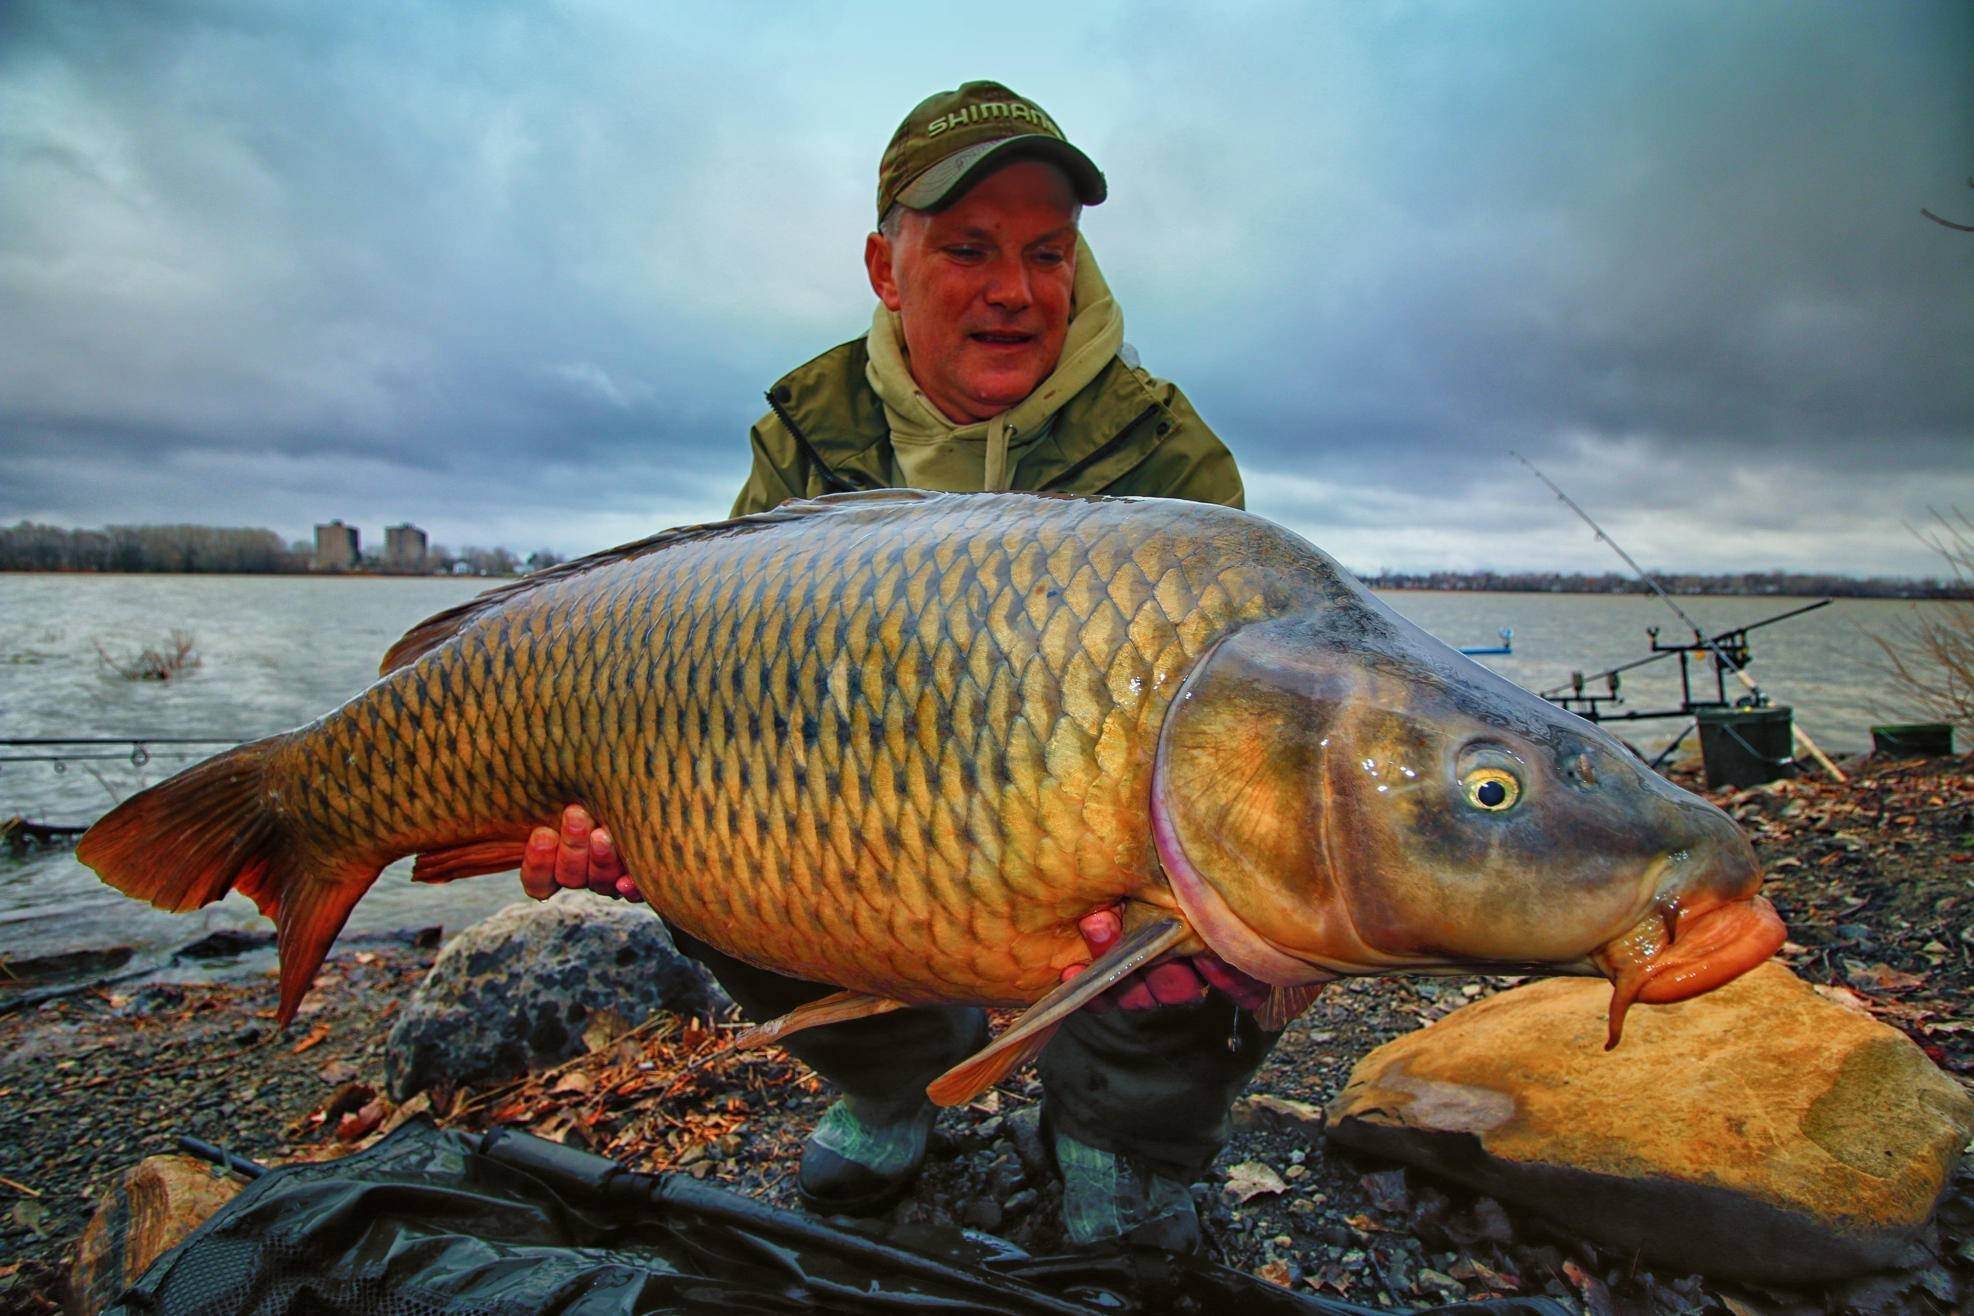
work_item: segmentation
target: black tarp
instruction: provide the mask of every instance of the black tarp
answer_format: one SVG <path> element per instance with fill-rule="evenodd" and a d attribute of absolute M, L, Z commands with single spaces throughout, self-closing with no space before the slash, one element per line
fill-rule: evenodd
<path fill-rule="evenodd" d="M 855 1312 L 870 1311 L 1308 1313 L 1324 1316 L 1371 1316 L 1375 1310 L 1293 1293 L 1213 1262 L 1145 1251 L 1032 1257 L 991 1236 L 962 1231 L 818 1221 L 677 1175 L 637 1175 L 610 1161 L 507 1130 L 484 1136 L 450 1132 L 414 1119 L 371 1148 L 337 1160 L 280 1167 L 264 1174 L 146 1272 L 109 1310 L 120 1313 L 348 1313 L 352 1316 L 451 1316 L 468 1313 Z M 1566 1316 L 1557 1303 L 1529 1299 L 1435 1309 L 1512 1316 Z"/>

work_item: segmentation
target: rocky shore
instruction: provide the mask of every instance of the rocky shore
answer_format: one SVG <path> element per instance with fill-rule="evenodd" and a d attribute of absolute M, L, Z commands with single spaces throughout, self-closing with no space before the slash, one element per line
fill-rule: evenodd
<path fill-rule="evenodd" d="M 386 1096 L 384 1037 L 437 952 L 403 943 L 339 949 L 287 1033 L 274 1032 L 272 977 L 196 985 L 102 986 L 0 1018 L 0 1311 L 56 1310 L 75 1242 L 97 1199 L 120 1172 L 187 1133 L 264 1162 L 342 1154 L 419 1108 L 466 1128 L 509 1122 L 649 1168 L 690 1172 L 791 1207 L 798 1143 L 828 1099 L 781 1051 L 734 1052 L 734 1021 L 658 1015 L 638 1026 L 603 1015 L 583 1037 L 583 1054 L 514 1084 L 421 1095 L 398 1107 Z M 1218 1259 L 1281 1283 L 1386 1308 L 1419 1307 L 1490 1295 L 1547 1293 L 1586 1313 L 1951 1312 L 1974 1303 L 1974 1172 L 1963 1164 L 1910 1265 L 1858 1278 L 1795 1285 L 1721 1280 L 1661 1268 L 1471 1189 L 1345 1149 L 1325 1138 L 1325 1110 L 1370 1050 L 1517 984 L 1515 979 L 1445 979 L 1353 981 L 1330 989 L 1292 1028 L 1237 1111 L 1236 1137 L 1195 1190 Z M 1899 1031 L 1963 1087 L 1974 1079 L 1974 758 L 1856 762 L 1848 787 L 1814 778 L 1713 795 L 1746 826 L 1771 876 L 1769 893 L 1792 931 L 1781 960 L 1822 994 Z M 941 1119 L 926 1173 L 901 1215 L 995 1231 L 1036 1253 L 1061 1249 L 1054 1188 L 1034 1134 L 1035 1084 L 1025 1076 Z M 1638 1093 L 1637 1119 L 1654 1118 L 1655 1093 Z"/>

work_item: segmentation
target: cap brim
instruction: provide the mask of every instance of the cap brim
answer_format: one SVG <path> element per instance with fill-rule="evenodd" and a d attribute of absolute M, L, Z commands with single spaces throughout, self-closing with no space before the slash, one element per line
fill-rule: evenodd
<path fill-rule="evenodd" d="M 1080 201 L 1086 206 L 1100 204 L 1108 193 L 1103 174 L 1081 151 L 1059 138 L 1041 134 L 1025 134 L 982 142 L 953 153 L 929 168 L 899 191 L 896 201 L 914 210 L 936 211 L 957 201 L 975 183 L 991 171 L 1017 158 L 1036 158 L 1058 165 L 1067 174 Z"/>

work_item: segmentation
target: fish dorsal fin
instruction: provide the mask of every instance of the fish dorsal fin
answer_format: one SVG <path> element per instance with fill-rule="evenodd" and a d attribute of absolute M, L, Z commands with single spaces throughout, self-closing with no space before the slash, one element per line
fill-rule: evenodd
<path fill-rule="evenodd" d="M 736 1036 L 734 1045 L 739 1049 L 757 1048 L 781 1041 L 791 1034 L 811 1028 L 881 1015 L 906 1007 L 906 1002 L 848 990 L 837 992 L 800 1006 L 775 1018 L 747 1029 Z"/>
<path fill-rule="evenodd" d="M 1141 927 L 1075 977 L 1059 986 L 1028 1009 L 1016 1022 L 977 1053 L 933 1081 L 927 1088 L 928 1097 L 937 1105 L 950 1107 L 970 1100 L 1034 1057 L 1068 1016 L 1153 959 L 1184 942 L 1192 933 L 1182 921 L 1161 919 Z"/>
<path fill-rule="evenodd" d="M 382 675 L 414 662 L 453 637 L 477 618 L 497 609 L 517 597 L 599 568 L 627 562 L 674 546 L 734 534 L 743 534 L 810 517 L 848 511 L 877 504 L 911 503 L 950 496 L 923 491 L 905 489 L 860 491 L 787 501 L 768 511 L 722 521 L 668 529 L 645 538 L 576 559 L 493 588 L 419 622 L 389 649 L 379 667 Z"/>
<path fill-rule="evenodd" d="M 1279 1032 L 1306 1010 L 1321 992 L 1326 983 L 1317 982 L 1289 987 L 1278 986 L 1273 987 L 1266 1001 L 1256 1013 L 1256 1022 L 1266 1031 Z"/>

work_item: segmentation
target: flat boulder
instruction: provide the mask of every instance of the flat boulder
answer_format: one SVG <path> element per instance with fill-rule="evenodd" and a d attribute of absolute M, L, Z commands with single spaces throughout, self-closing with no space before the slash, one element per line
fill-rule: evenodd
<path fill-rule="evenodd" d="M 1589 1239 L 1684 1271 L 1773 1283 L 1800 1283 L 1925 1262 L 1920 1236 L 1974 1130 L 1974 1100 L 1903 1034 L 1820 994 L 1773 961 L 1709 994 L 1673 1005 L 1633 1008 L 1619 1049 L 1603 1050 L 1610 986 L 1594 979 L 1552 979 L 1483 999 L 1368 1054 L 1328 1109 L 1328 1135 L 1344 1145 L 1419 1166 L 1521 1206 Z"/>
<path fill-rule="evenodd" d="M 545 901 L 516 903 L 462 931 L 443 949 L 387 1036 L 385 1080 L 392 1099 L 401 1102 L 426 1088 L 455 1088 L 507 1081 L 586 1051 L 585 1035 L 639 1024 L 655 1012 L 702 1014 L 718 1010 L 726 1001 L 697 965 L 676 950 L 662 921 L 646 907 L 571 889 Z"/>

